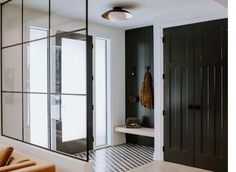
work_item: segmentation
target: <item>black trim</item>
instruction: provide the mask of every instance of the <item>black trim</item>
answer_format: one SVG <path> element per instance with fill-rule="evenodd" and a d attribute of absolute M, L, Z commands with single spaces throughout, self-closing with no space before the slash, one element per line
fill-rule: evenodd
<path fill-rule="evenodd" d="M 88 57 L 89 47 L 88 38 L 89 40 L 88 31 L 88 0 L 86 0 L 86 57 Z M 90 144 L 89 133 L 89 122 L 88 115 L 87 116 L 87 125 L 86 123 L 87 127 L 86 133 L 87 137 L 86 139 L 87 141 L 87 147 L 86 158 L 88 162 L 89 160 L 89 144 L 90 146 L 89 142 Z M 87 104 L 88 102 L 88 95 L 89 97 L 88 92 L 88 87 L 87 90 Z M 89 110 L 87 105 L 87 114 L 88 114 L 88 110 Z M 87 70 L 87 78 L 88 76 L 88 69 Z M 88 63 L 87 62 L 87 66 L 88 68 Z"/>
<path fill-rule="evenodd" d="M 48 39 L 59 36 L 71 34 L 77 32 L 83 31 L 86 29 L 84 28 L 80 29 L 79 29 L 71 31 L 58 33 L 54 35 L 50 35 L 50 36 L 37 39 L 23 42 L 21 43 L 14 44 L 2 47 L 2 49 L 10 48 L 11 47 L 18 46 L 24 44 L 26 44 L 39 41 L 42 40 Z"/>
<path fill-rule="evenodd" d="M 47 92 L 51 93 L 51 39 L 52 38 L 48 38 L 48 51 L 47 64 L 48 62 L 47 67 Z M 48 115 L 48 133 L 51 133 L 52 132 L 51 127 L 52 129 L 51 125 L 52 121 L 51 116 L 51 94 L 47 94 L 47 100 L 48 104 L 47 102 L 48 108 L 47 106 L 48 113 L 47 111 Z M 49 0 L 49 12 L 48 35 L 50 37 L 51 27 L 51 0 Z M 51 134 L 49 134 L 48 137 L 48 146 L 50 150 L 51 148 Z"/>
<path fill-rule="evenodd" d="M 51 150 L 47 148 L 37 145 L 24 141 L 11 137 L 3 134 L 1 136 L 5 137 L 9 139 L 10 139 L 23 143 L 33 146 L 39 148 L 43 149 L 50 152 L 57 153 L 62 155 L 67 156 L 71 158 L 81 160 L 87 162 L 89 162 L 85 159 L 82 159 L 72 155 L 57 151 L 56 151 L 52 149 Z"/>
<path fill-rule="evenodd" d="M 24 94 L 37 94 L 48 95 L 46 94 L 55 95 L 66 95 L 81 96 L 86 96 L 86 94 L 78 94 L 64 93 L 54 93 L 50 92 L 52 93 L 42 92 L 32 92 L 22 91 L 24 92 L 18 91 L 1 91 L 4 93 L 13 93 L 18 94 L 16 93 L 21 94 L 21 93 Z"/>
<path fill-rule="evenodd" d="M 162 79 L 165 79 L 165 74 L 162 74 Z"/>
<path fill-rule="evenodd" d="M 2 73 L 3 69 L 2 71 L 2 65 L 3 67 L 2 62 L 2 47 L 0 51 L 1 51 L 1 59 L 0 57 L 1 63 L 1 70 L 0 68 L 1 72 L 1 84 L 0 82 L 1 86 L 1 136 L 3 133 L 3 126 L 2 128 L 3 124 L 3 114 L 2 116 L 3 112 L 3 108 L 2 93 L 2 87 L 3 89 L 2 80 L 2 75 L 3 77 Z M 1 33 L 1 39 L 0 37 L 1 41 L 0 39 L 1 43 L 2 46 L 2 3 L 1 6 L 1 27 L 0 25 L 1 29 L 0 33 L 1 31 L 0 35 Z"/>
<path fill-rule="evenodd" d="M 22 81 L 21 86 L 22 88 L 22 92 L 24 92 L 24 46 L 25 45 L 21 44 L 21 59 L 22 57 L 21 64 L 21 73 Z M 22 2 L 21 7 L 22 7 L 21 10 L 21 35 L 22 37 L 21 38 L 23 43 L 24 37 L 24 24 L 23 26 L 24 18 L 24 11 L 23 13 L 24 5 L 23 7 L 24 3 L 24 0 L 20 1 Z M 24 131 L 24 94 L 20 95 L 22 96 L 22 115 L 21 113 L 22 117 L 22 140 L 25 140 Z"/>
<path fill-rule="evenodd" d="M 0 4 L 3 5 L 12 1 L 13 0 L 8 0 L 2 3 Z"/>

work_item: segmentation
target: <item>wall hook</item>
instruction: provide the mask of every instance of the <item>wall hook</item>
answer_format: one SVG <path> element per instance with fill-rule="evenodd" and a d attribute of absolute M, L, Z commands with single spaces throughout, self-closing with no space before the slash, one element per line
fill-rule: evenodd
<path fill-rule="evenodd" d="M 132 69 L 131 76 L 135 76 L 136 71 L 136 67 L 133 67 Z"/>
<path fill-rule="evenodd" d="M 146 72 L 150 72 L 149 71 L 151 67 L 150 66 L 146 66 Z"/>

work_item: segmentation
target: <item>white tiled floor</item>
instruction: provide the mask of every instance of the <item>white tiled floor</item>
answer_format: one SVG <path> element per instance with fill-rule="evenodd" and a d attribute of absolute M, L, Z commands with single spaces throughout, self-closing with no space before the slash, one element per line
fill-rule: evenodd
<path fill-rule="evenodd" d="M 154 161 L 152 162 L 147 164 L 139 167 L 135 169 L 128 171 L 131 172 L 209 172 L 211 171 L 195 168 L 186 166 L 178 164 L 162 161 Z"/>

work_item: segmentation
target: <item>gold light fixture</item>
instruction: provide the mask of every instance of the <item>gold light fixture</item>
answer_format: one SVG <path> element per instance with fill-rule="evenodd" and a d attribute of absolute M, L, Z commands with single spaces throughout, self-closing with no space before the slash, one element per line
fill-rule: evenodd
<path fill-rule="evenodd" d="M 119 21 L 131 19 L 134 16 L 131 13 L 125 10 L 124 10 L 120 7 L 114 7 L 113 9 L 106 12 L 101 15 L 103 18 L 113 21 Z"/>

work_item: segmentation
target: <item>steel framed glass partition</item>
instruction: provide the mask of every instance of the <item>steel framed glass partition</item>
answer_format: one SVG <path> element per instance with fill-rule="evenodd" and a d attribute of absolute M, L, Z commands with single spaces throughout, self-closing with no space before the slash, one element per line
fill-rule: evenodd
<path fill-rule="evenodd" d="M 39 1 L 31 0 L 9 0 L 1 3 L 1 132 L 3 136 L 36 146 L 55 152 L 77 158 L 76 154 L 83 152 L 86 156 L 80 160 L 89 161 L 88 152 L 92 147 L 92 130 L 91 126 L 92 122 L 92 66 L 91 39 L 88 35 L 88 0 L 71 1 L 55 0 L 43 0 Z M 76 17 L 72 16 L 73 9 L 79 14 Z"/>

